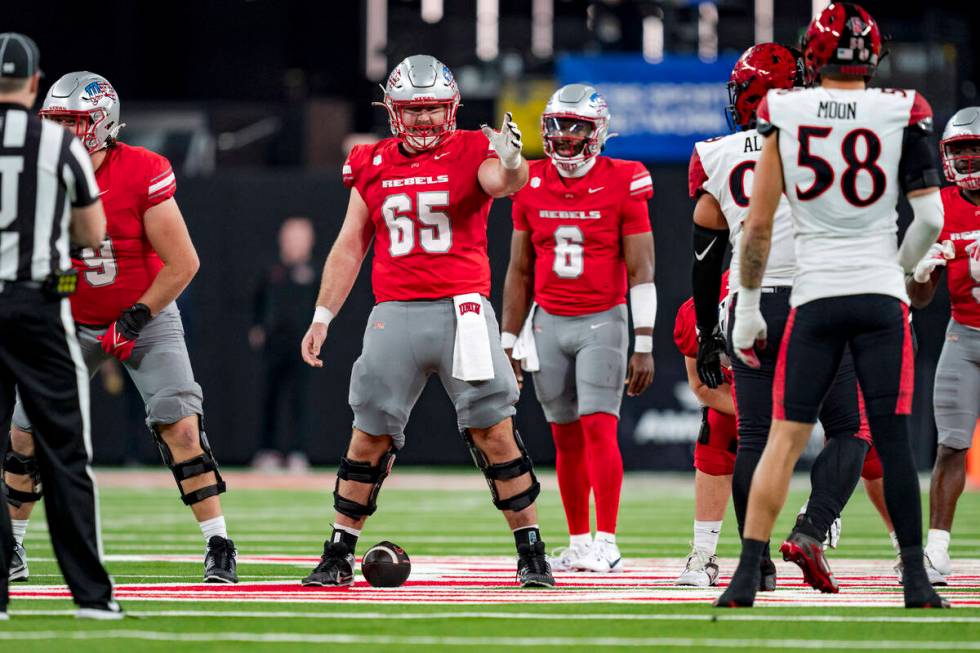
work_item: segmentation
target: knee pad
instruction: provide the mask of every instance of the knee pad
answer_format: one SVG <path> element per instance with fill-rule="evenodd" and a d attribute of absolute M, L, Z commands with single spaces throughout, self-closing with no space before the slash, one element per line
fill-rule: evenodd
<path fill-rule="evenodd" d="M 532 463 L 517 429 L 513 428 L 512 432 L 521 455 L 515 459 L 501 463 L 494 464 L 490 463 L 486 456 L 476 445 L 468 429 L 464 429 L 461 434 L 469 450 L 474 462 L 484 475 L 488 483 L 494 505 L 497 509 L 518 512 L 523 510 L 533 504 L 540 492 L 540 485 L 535 476 Z M 501 499 L 497 490 L 495 480 L 509 480 L 518 477 L 526 473 L 530 474 L 531 486 L 526 490 L 505 499 Z"/>
<path fill-rule="evenodd" d="M 39 470 L 35 457 L 22 455 L 8 448 L 4 456 L 2 466 L 2 472 L 17 475 L 22 475 L 30 477 L 32 482 L 32 491 L 24 491 L 13 488 L 0 480 L 7 503 L 17 509 L 24 503 L 37 502 L 43 497 L 43 491 Z"/>
<path fill-rule="evenodd" d="M 338 471 L 334 494 L 334 507 L 337 512 L 356 520 L 372 515 L 377 510 L 377 498 L 384 481 L 389 475 L 396 456 L 397 449 L 391 447 L 380 459 L 377 465 L 373 465 L 369 462 L 357 461 L 342 457 Z M 362 504 L 340 495 L 340 480 L 362 483 L 372 485 L 371 493 L 366 504 Z"/>
<path fill-rule="evenodd" d="M 174 459 L 169 447 L 163 439 L 156 428 L 151 427 L 151 433 L 157 445 L 164 463 L 172 472 L 180 492 L 183 503 L 189 506 L 226 492 L 226 485 L 222 478 L 218 465 L 214 457 L 203 426 L 203 417 L 199 415 L 199 437 L 202 454 L 189 460 L 177 463 Z M 181 482 L 210 472 L 214 472 L 215 476 L 215 483 L 189 492 L 185 492 Z"/>

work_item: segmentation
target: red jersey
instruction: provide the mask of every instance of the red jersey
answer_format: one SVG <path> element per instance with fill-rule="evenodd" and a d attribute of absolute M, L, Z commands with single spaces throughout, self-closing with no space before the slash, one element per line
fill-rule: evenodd
<path fill-rule="evenodd" d="M 375 230 L 372 284 L 376 302 L 445 298 L 474 291 L 489 297 L 490 271 L 487 250 L 487 217 L 492 201 L 479 184 L 477 171 L 486 158 L 497 158 L 486 137 L 480 131 L 456 131 L 436 148 L 410 156 L 403 153 L 396 138 L 388 138 L 373 144 L 354 146 L 343 168 L 343 183 L 349 188 L 356 188 L 366 204 Z"/>
<path fill-rule="evenodd" d="M 641 163 L 598 156 L 592 170 L 580 178 L 562 178 L 549 158 L 530 162 L 530 182 L 512 196 L 512 213 L 515 231 L 530 231 L 535 257 L 534 284 L 534 300 L 548 312 L 556 315 L 573 316 L 600 312 L 626 302 L 627 274 L 622 247 L 622 237 L 651 231 L 647 201 L 654 195 L 651 175 Z"/>
<path fill-rule="evenodd" d="M 114 322 L 124 310 L 135 304 L 153 282 L 163 265 L 145 234 L 143 219 L 147 210 L 173 197 L 176 189 L 175 177 L 169 162 L 165 157 L 143 148 L 117 143 L 108 149 L 105 158 L 95 174 L 107 220 L 106 239 L 97 251 L 89 248 L 82 250 L 82 259 L 72 258 L 73 265 L 79 272 L 78 289 L 70 298 L 74 320 L 83 324 L 102 325 Z"/>
<path fill-rule="evenodd" d="M 964 251 L 967 246 L 980 239 L 980 207 L 965 199 L 961 194 L 958 187 L 954 185 L 945 187 L 941 191 L 945 215 L 943 228 L 939 239 L 949 251 L 955 252 L 954 257 L 946 262 L 947 279 L 953 319 L 966 326 L 980 329 L 980 267 L 974 262 L 971 270 L 970 256 Z"/>

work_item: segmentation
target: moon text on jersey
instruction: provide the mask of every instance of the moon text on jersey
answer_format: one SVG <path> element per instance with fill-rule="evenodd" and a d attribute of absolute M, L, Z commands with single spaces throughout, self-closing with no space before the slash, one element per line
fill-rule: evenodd
<path fill-rule="evenodd" d="M 852 120 L 856 119 L 857 102 L 847 102 L 819 101 L 817 116 L 819 118 L 843 120 Z"/>

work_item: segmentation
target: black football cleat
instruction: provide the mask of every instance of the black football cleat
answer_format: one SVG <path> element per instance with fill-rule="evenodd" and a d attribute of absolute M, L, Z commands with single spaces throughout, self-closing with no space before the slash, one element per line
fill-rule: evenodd
<path fill-rule="evenodd" d="M 22 544 L 15 543 L 11 558 L 8 578 L 9 582 L 27 582 L 29 579 L 29 572 L 26 555 L 26 551 Z"/>
<path fill-rule="evenodd" d="M 346 587 L 354 585 L 354 570 L 356 561 L 354 556 L 346 544 L 342 542 L 328 542 L 324 543 L 324 552 L 319 563 L 311 573 L 301 581 L 303 586 L 335 587 Z"/>
<path fill-rule="evenodd" d="M 522 544 L 518 546 L 517 580 L 522 588 L 555 588 L 555 582 L 545 551 L 544 542 L 538 541 L 531 544 Z"/>
<path fill-rule="evenodd" d="M 732 577 L 727 588 L 713 604 L 714 607 L 723 608 L 745 608 L 753 606 L 757 589 L 761 584 L 761 570 L 757 568 L 747 572 L 743 571 L 742 567 L 738 567 Z"/>
<path fill-rule="evenodd" d="M 813 588 L 824 593 L 839 593 L 839 584 L 834 576 L 824 555 L 822 542 L 800 531 L 794 530 L 780 548 L 785 561 L 792 562 L 801 568 L 805 582 Z"/>
<path fill-rule="evenodd" d="M 905 569 L 903 587 L 905 608 L 951 608 L 950 603 L 937 594 L 929 580 L 924 567 L 920 564 Z"/>
<path fill-rule="evenodd" d="M 237 551 L 232 540 L 218 536 L 214 536 L 209 539 L 205 559 L 204 583 L 218 583 L 233 584 L 238 582 L 237 569 Z"/>
<path fill-rule="evenodd" d="M 760 578 L 758 587 L 758 591 L 768 592 L 772 592 L 776 591 L 777 579 L 776 567 L 770 558 L 764 557 L 760 564 Z"/>

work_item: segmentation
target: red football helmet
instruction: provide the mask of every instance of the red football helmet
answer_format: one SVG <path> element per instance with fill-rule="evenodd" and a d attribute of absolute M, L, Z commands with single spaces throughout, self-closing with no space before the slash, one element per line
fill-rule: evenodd
<path fill-rule="evenodd" d="M 863 7 L 852 3 L 832 3 L 813 19 L 802 39 L 801 44 L 808 84 L 816 83 L 821 73 L 832 73 L 863 78 L 867 81 L 873 76 L 881 54 L 882 36 L 876 21 Z"/>
<path fill-rule="evenodd" d="M 745 51 L 733 68 L 728 85 L 730 103 L 727 110 L 730 129 L 749 129 L 754 126 L 756 108 L 770 89 L 784 89 L 802 85 L 803 78 L 800 55 L 796 50 L 777 43 L 764 43 L 752 47 Z"/>

